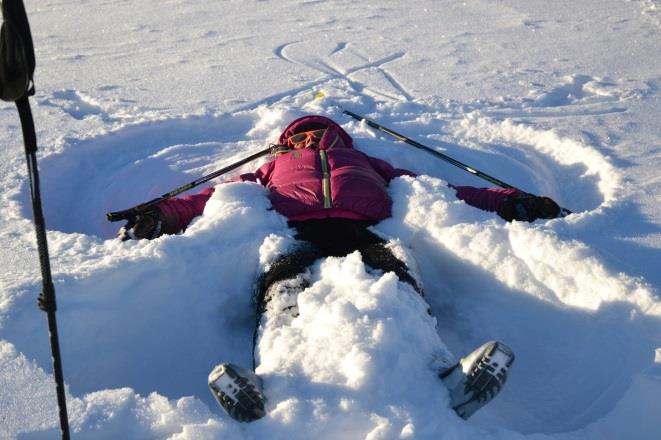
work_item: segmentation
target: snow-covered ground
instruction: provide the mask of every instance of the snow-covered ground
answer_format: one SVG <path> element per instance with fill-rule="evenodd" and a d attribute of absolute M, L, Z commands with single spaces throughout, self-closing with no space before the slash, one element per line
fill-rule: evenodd
<path fill-rule="evenodd" d="M 81 0 L 27 0 L 37 57 L 36 96 L 31 100 L 38 132 L 43 194 L 58 304 L 58 318 L 73 438 L 113 439 L 300 438 L 658 439 L 661 434 L 661 208 L 661 129 L 661 3 L 657 0 L 531 0 L 301 1 Z M 269 415 L 250 425 L 235 423 L 218 408 L 206 386 L 206 376 L 215 364 L 228 361 L 249 367 L 254 316 L 249 293 L 256 274 L 293 241 L 285 220 L 271 209 L 264 189 L 256 184 L 220 184 L 204 214 L 184 234 L 142 243 L 112 240 L 119 224 L 106 222 L 104 213 L 133 206 L 266 147 L 293 118 L 309 113 L 326 115 L 343 124 L 361 150 L 422 175 L 397 179 L 389 187 L 394 201 L 393 217 L 376 226 L 419 274 L 432 310 L 392 274 L 377 273 L 364 265 L 358 253 L 317 262 L 307 275 L 312 283 L 298 298 L 300 317 L 273 323 L 265 332 L 259 352 Z M 58 436 L 58 422 L 45 315 L 35 307 L 40 283 L 19 122 L 13 105 L 0 106 L 0 218 L 0 438 L 44 439 Z M 576 213 L 564 219 L 511 224 L 457 201 L 445 182 L 482 186 L 485 182 L 411 147 L 397 143 L 340 114 L 339 104 L 527 191 L 551 196 Z M 468 421 L 460 420 L 448 406 L 448 394 L 433 369 L 491 338 L 506 341 L 518 356 L 507 386 L 498 398 Z M 259 160 L 234 173 L 256 169 Z"/>

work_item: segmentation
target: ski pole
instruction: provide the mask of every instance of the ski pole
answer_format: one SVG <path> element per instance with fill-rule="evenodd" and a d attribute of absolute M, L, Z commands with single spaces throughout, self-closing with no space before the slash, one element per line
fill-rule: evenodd
<path fill-rule="evenodd" d="M 131 208 L 121 211 L 107 213 L 106 218 L 111 222 L 126 220 L 131 220 L 137 215 L 156 205 L 161 202 L 191 189 L 199 185 L 229 172 L 245 164 L 272 152 L 276 146 L 272 144 L 267 148 L 234 163 L 228 166 L 192 181 L 160 196 L 149 201 L 135 206 Z"/>
<path fill-rule="evenodd" d="M 37 142 L 34 124 L 28 97 L 34 94 L 33 76 L 35 67 L 34 48 L 26 12 L 22 0 L 3 0 L 2 5 L 3 22 L 1 31 L 2 37 L 0 60 L 0 99 L 16 103 L 21 125 L 29 178 L 32 207 L 42 279 L 42 290 L 38 299 L 38 307 L 47 313 L 48 326 L 59 414 L 61 434 L 62 439 L 66 440 L 70 438 L 66 400 L 56 315 L 56 301 L 48 251 L 45 221 L 41 201 L 37 156 Z"/>
<path fill-rule="evenodd" d="M 447 162 L 472 174 L 478 177 L 488 181 L 502 188 L 511 188 L 526 194 L 530 194 L 503 181 L 478 170 L 418 142 L 379 124 L 364 117 L 345 109 L 342 109 L 343 114 L 347 115 L 359 121 L 363 121 L 369 126 L 375 129 L 383 132 L 399 140 L 417 148 L 425 151 Z M 564 217 L 572 213 L 569 209 L 561 207 L 559 216 Z"/>

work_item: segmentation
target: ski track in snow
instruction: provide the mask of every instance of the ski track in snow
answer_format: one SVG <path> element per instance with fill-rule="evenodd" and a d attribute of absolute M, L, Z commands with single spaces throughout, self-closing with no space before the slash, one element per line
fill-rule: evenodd
<path fill-rule="evenodd" d="M 274 54 L 285 61 L 322 73 L 328 78 L 342 78 L 349 82 L 356 91 L 365 89 L 379 97 L 391 100 L 399 100 L 403 99 L 410 101 L 414 99 L 397 80 L 383 67 L 389 63 L 394 62 L 406 55 L 402 52 L 394 53 L 372 62 L 365 56 L 355 51 L 346 43 L 339 42 L 336 47 L 331 50 L 329 55 L 323 58 L 309 59 L 304 61 L 298 60 L 294 53 L 288 53 L 297 51 L 304 54 L 312 52 L 303 42 L 290 42 L 275 49 Z M 332 61 L 334 56 L 337 57 L 350 51 L 350 57 L 363 61 L 360 65 L 349 68 L 345 68 L 338 66 Z M 360 78 L 370 83 L 370 87 L 365 87 L 364 83 Z"/>
<path fill-rule="evenodd" d="M 641 13 L 645 19 L 656 25 L 657 27 L 661 28 L 661 2 L 658 0 L 638 0 L 641 5 Z"/>
<path fill-rule="evenodd" d="M 433 438 L 441 431 L 465 438 L 598 438 L 624 416 L 644 421 L 647 409 L 660 401 L 661 300 L 654 288 L 634 274 L 621 273 L 622 258 L 606 252 L 608 242 L 585 231 L 606 228 L 626 214 L 634 225 L 644 221 L 626 210 L 625 183 L 616 166 L 586 139 L 574 139 L 535 123 L 541 119 L 621 113 L 642 91 L 614 81 L 580 74 L 559 78 L 557 84 L 536 89 L 527 97 L 495 102 L 448 102 L 441 108 L 421 100 L 387 66 L 408 57 L 405 51 L 370 59 L 347 41 L 331 42 L 325 56 L 309 57 L 305 42 L 294 41 L 276 46 L 272 54 L 313 74 L 299 86 L 240 106 L 227 113 L 168 118 L 150 114 L 128 116 L 84 93 L 69 88 L 39 99 L 36 104 L 60 111 L 75 119 L 99 118 L 108 130 L 89 136 L 71 134 L 39 162 L 59 306 L 58 314 L 73 424 L 80 438 L 199 438 L 204 436 L 236 438 L 397 438 Z M 371 274 L 356 254 L 317 263 L 311 271 L 312 285 L 300 295 L 301 318 L 278 329 L 275 325 L 260 351 L 270 414 L 265 420 L 244 428 L 219 415 L 203 380 L 214 364 L 226 360 L 249 366 L 253 319 L 248 293 L 257 271 L 292 242 L 285 220 L 270 209 L 263 189 L 256 184 L 221 185 L 199 220 L 184 234 L 144 243 L 117 243 L 112 238 L 119 224 L 107 224 L 102 214 L 138 204 L 263 148 L 289 120 L 307 113 L 323 113 L 341 122 L 362 150 L 424 176 L 396 180 L 390 188 L 395 202 L 393 216 L 375 229 L 395 239 L 420 274 L 434 317 L 425 316 L 422 302 L 390 274 Z M 13 374 L 0 385 L 16 390 L 0 394 L 0 406 L 11 408 L 8 426 L 18 426 L 38 439 L 53 435 L 56 420 L 52 402 L 49 355 L 41 313 L 33 307 L 36 280 L 13 284 L 0 296 L 0 366 Z M 510 225 L 456 201 L 444 182 L 480 185 L 473 178 L 429 158 L 343 117 L 334 104 L 340 104 L 530 192 L 550 195 L 576 214 L 544 223 Z M 428 367 L 449 351 L 457 356 L 494 337 L 508 342 L 519 355 L 510 381 L 499 399 L 466 425 L 447 410 L 445 391 Z M 6 218 L 26 225 L 30 215 L 27 186 L 9 190 Z M 28 402 L 40 402 L 39 419 L 18 416 L 35 408 L 15 396 L 25 389 L 35 392 Z M 644 14 L 658 21 L 654 2 L 646 1 Z M 399 384 L 380 376 L 392 371 L 405 375 Z M 260 166 L 252 162 L 222 180 Z M 311 99 L 318 92 L 326 93 L 328 99 Z M 345 359 L 341 348 L 355 347 Z"/>

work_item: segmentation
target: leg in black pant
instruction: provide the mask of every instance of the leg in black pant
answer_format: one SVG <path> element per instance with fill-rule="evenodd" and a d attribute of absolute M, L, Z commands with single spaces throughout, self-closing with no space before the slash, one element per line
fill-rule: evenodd
<path fill-rule="evenodd" d="M 374 269 L 378 269 L 387 272 L 394 272 L 401 281 L 407 283 L 413 287 L 420 295 L 424 297 L 423 291 L 411 274 L 408 267 L 402 261 L 395 257 L 391 250 L 386 247 L 386 242 L 377 236 L 375 236 L 379 241 L 367 245 L 359 248 L 365 264 Z"/>
<path fill-rule="evenodd" d="M 321 219 L 289 224 L 297 231 L 296 238 L 300 241 L 292 252 L 282 256 L 272 264 L 268 271 L 261 276 L 257 282 L 255 294 L 256 308 L 256 323 L 253 339 L 253 370 L 255 366 L 255 350 L 262 316 L 266 310 L 272 295 L 278 292 L 268 292 L 274 284 L 295 278 L 302 273 L 318 259 L 329 256 L 344 256 L 356 250 L 360 252 L 366 265 L 372 268 L 388 272 L 393 271 L 401 281 L 410 285 L 423 297 L 423 292 L 415 279 L 411 275 L 407 266 L 393 254 L 391 250 L 386 247 L 386 241 L 367 229 L 371 222 L 342 219 Z M 298 285 L 297 290 L 305 289 L 306 285 Z"/>
<path fill-rule="evenodd" d="M 369 230 L 368 227 L 374 224 L 373 222 L 356 220 L 340 219 L 324 219 L 320 220 L 311 220 L 293 225 L 298 231 L 297 238 L 310 242 L 320 250 L 323 256 L 344 256 L 356 250 L 361 252 L 364 263 L 374 269 L 379 269 L 385 272 L 393 271 L 401 281 L 409 284 L 419 293 L 423 295 L 422 289 L 411 275 L 406 265 L 393 254 L 391 250 L 387 248 L 386 241 Z"/>
<path fill-rule="evenodd" d="M 276 292 L 271 292 L 271 287 L 277 283 L 292 279 L 305 272 L 315 261 L 324 256 L 322 252 L 310 242 L 299 242 L 292 252 L 278 258 L 262 276 L 257 280 L 254 298 L 256 305 L 256 321 L 253 336 L 253 371 L 256 367 L 256 360 L 255 351 L 262 318 L 272 297 Z M 307 286 L 300 286 L 304 288 Z"/>

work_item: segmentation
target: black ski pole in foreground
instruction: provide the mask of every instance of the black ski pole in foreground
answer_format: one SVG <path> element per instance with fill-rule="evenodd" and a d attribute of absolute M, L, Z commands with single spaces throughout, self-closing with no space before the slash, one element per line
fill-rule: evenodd
<path fill-rule="evenodd" d="M 433 149 L 405 136 L 383 126 L 362 116 L 342 108 L 343 113 L 359 121 L 363 121 L 369 126 L 375 129 L 383 132 L 399 140 L 417 148 L 425 151 L 447 162 L 472 174 L 478 177 L 488 181 L 502 188 L 513 188 L 523 193 L 530 194 L 505 182 L 471 167 L 463 163 Z M 559 216 L 564 217 L 572 213 L 570 210 L 561 207 Z"/>
<path fill-rule="evenodd" d="M 42 278 L 42 286 L 43 290 L 39 296 L 38 302 L 39 308 L 47 313 L 51 348 L 62 438 L 66 440 L 70 437 L 63 375 L 56 318 L 56 303 L 49 258 L 45 222 L 41 203 L 40 186 L 36 153 L 37 149 L 36 134 L 28 97 L 34 94 L 33 79 L 35 65 L 34 50 L 28 20 L 22 0 L 3 0 L 2 5 L 3 24 L 0 33 L 0 99 L 16 103 L 21 123 L 30 184 L 31 197 Z"/>
<path fill-rule="evenodd" d="M 197 179 L 149 201 L 128 209 L 121 211 L 107 213 L 107 219 L 111 222 L 134 219 L 136 215 L 142 213 L 161 202 L 191 189 L 199 185 L 229 172 L 239 167 L 260 157 L 267 155 L 273 151 L 274 145 L 270 145 L 269 147 L 219 170 Z"/>

